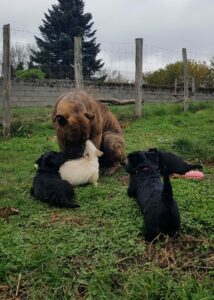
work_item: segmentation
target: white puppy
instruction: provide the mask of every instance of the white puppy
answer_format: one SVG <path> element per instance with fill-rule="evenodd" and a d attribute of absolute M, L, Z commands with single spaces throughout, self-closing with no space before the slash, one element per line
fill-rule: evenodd
<path fill-rule="evenodd" d="M 99 151 L 89 139 L 88 141 L 87 139 L 83 157 L 76 159 L 66 161 L 60 168 L 59 171 L 62 179 L 66 180 L 71 184 L 75 186 L 88 183 L 92 183 L 93 185 L 97 186 L 97 182 L 99 177 L 99 166 L 98 157 L 102 156 L 103 152 Z"/>

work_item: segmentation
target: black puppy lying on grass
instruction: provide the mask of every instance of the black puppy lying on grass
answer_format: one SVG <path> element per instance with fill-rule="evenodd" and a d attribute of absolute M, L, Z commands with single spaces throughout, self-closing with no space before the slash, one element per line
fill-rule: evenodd
<path fill-rule="evenodd" d="M 156 148 L 152 148 L 147 151 L 141 151 L 144 152 L 146 158 L 152 161 L 157 160 L 155 161 L 159 163 L 158 164 L 162 175 L 164 166 L 166 166 L 170 175 L 175 174 L 183 175 L 188 172 L 192 170 L 198 169 L 201 170 L 203 169 L 202 165 L 196 164 L 189 164 L 186 162 L 181 158 L 173 153 L 157 150 Z"/>
<path fill-rule="evenodd" d="M 163 183 L 161 181 L 159 171 L 155 161 L 145 160 L 143 156 L 143 164 L 142 161 L 142 151 L 137 151 L 129 154 L 128 157 L 128 163 L 127 170 L 130 175 L 130 181 L 128 191 L 128 196 L 137 198 L 137 201 L 141 211 L 144 216 L 145 232 L 145 240 L 151 242 L 160 234 L 166 234 L 172 237 L 176 236 L 180 229 L 180 219 L 179 210 L 176 202 L 173 197 L 172 189 L 169 178 L 169 173 L 166 167 L 163 168 L 163 174 L 164 178 Z"/>
<path fill-rule="evenodd" d="M 58 171 L 60 166 L 65 162 L 65 158 L 63 154 L 53 151 L 49 151 L 44 154 L 35 162 L 38 167 L 37 174 L 33 181 L 33 186 L 31 189 L 31 195 L 40 200 L 54 206 L 60 207 L 73 208 L 80 206 L 74 202 L 74 190 L 71 184 L 66 181 L 67 180 L 62 180 L 60 175 Z"/>

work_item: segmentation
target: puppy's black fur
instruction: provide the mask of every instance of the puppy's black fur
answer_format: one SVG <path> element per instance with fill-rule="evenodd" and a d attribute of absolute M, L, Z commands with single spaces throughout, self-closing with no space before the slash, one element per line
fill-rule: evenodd
<path fill-rule="evenodd" d="M 153 148 L 146 151 L 135 151 L 135 160 L 137 160 L 138 164 L 143 163 L 141 164 L 146 164 L 150 162 L 153 166 L 157 166 L 159 169 L 161 174 L 163 175 L 163 170 L 165 166 L 166 166 L 169 173 L 171 175 L 175 173 L 176 174 L 184 175 L 187 172 L 191 170 L 198 169 L 200 170 L 203 169 L 203 166 L 199 164 L 189 164 L 186 162 L 181 158 L 173 153 L 170 152 L 160 151 L 155 148 Z M 126 167 L 127 170 L 127 164 L 125 167 Z"/>
<path fill-rule="evenodd" d="M 169 172 L 165 166 L 163 170 L 164 174 L 164 181 L 162 184 L 159 173 L 158 167 L 149 160 L 145 163 L 138 162 L 138 158 L 142 155 L 141 151 L 137 152 L 134 152 L 128 155 L 128 171 L 130 174 L 130 181 L 128 191 L 128 196 L 137 198 L 138 203 L 141 211 L 144 216 L 145 232 L 145 240 L 150 241 L 154 240 L 156 236 L 160 234 L 160 233 L 169 235 L 171 237 L 176 236 L 180 229 L 180 219 L 179 210 L 176 202 L 173 197 L 172 189 L 169 178 Z"/>
<path fill-rule="evenodd" d="M 166 166 L 170 175 L 174 173 L 178 174 L 183 175 L 187 172 L 191 170 L 198 169 L 200 170 L 203 169 L 202 165 L 196 164 L 189 164 L 186 162 L 181 158 L 173 153 L 170 152 L 160 151 L 155 148 L 151 149 L 149 149 L 149 151 L 144 153 L 148 159 L 153 157 L 156 153 L 159 163 L 159 167 L 161 171 L 162 174 L 163 172 L 164 166 Z"/>
<path fill-rule="evenodd" d="M 38 166 L 38 170 L 36 175 L 33 181 L 33 186 L 31 189 L 31 195 L 40 200 L 54 206 L 60 207 L 73 208 L 80 206 L 73 201 L 75 195 L 73 187 L 66 180 L 62 180 L 60 175 L 58 171 L 60 166 L 65 162 L 65 156 L 61 153 L 53 151 L 49 151 L 44 154 L 35 162 Z"/>

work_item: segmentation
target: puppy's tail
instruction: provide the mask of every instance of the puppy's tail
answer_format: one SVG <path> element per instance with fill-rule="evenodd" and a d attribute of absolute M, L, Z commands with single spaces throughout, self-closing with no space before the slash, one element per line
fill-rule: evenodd
<path fill-rule="evenodd" d="M 31 196 L 35 196 L 33 187 L 31 187 L 30 192 L 30 194 Z"/>
<path fill-rule="evenodd" d="M 166 166 L 164 166 L 163 169 L 163 184 L 162 199 L 168 203 L 165 203 L 169 205 L 173 200 L 173 193 L 171 184 L 169 175 L 170 175 L 168 170 Z"/>
<path fill-rule="evenodd" d="M 55 199 L 55 206 L 67 208 L 76 208 L 81 206 L 79 204 L 75 202 L 75 193 L 74 188 L 70 183 L 65 180 L 63 180 L 65 185 L 66 191 L 60 195 L 60 196 Z"/>

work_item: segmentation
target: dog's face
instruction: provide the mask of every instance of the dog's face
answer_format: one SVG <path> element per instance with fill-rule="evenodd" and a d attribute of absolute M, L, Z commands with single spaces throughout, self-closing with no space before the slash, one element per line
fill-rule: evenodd
<path fill-rule="evenodd" d="M 90 137 L 91 123 L 94 118 L 93 114 L 88 113 L 84 105 L 77 101 L 62 101 L 58 104 L 56 114 L 53 119 L 54 125 L 56 127 L 57 133 L 58 138 L 60 138 L 60 147 L 62 152 L 66 154 L 67 158 L 71 159 L 80 157 L 83 155 L 86 141 Z"/>
<path fill-rule="evenodd" d="M 146 157 L 144 153 L 140 151 L 137 151 L 133 152 L 128 155 L 128 159 L 127 170 L 130 174 L 135 174 L 137 171 L 139 164 L 147 166 L 146 165 L 147 161 L 148 162 Z"/>
<path fill-rule="evenodd" d="M 143 151 L 136 151 L 131 153 L 130 153 L 127 158 L 127 162 L 126 169 L 127 171 L 130 175 L 129 187 L 127 192 L 129 197 L 137 197 L 138 188 L 141 186 L 145 178 L 150 178 L 150 174 L 155 174 L 159 171 L 157 171 L 157 166 L 153 165 L 151 161 L 147 158 L 146 153 Z"/>
<path fill-rule="evenodd" d="M 128 173 L 133 174 L 135 174 L 140 171 L 152 169 L 157 169 L 156 158 L 157 157 L 147 157 L 147 153 L 143 151 L 134 151 L 128 155 L 127 169 Z"/>
<path fill-rule="evenodd" d="M 65 162 L 65 158 L 63 154 L 58 152 L 53 151 L 49 151 L 44 154 L 37 160 L 35 162 L 38 167 L 38 170 L 48 171 L 49 170 L 58 171 L 59 167 Z"/>

